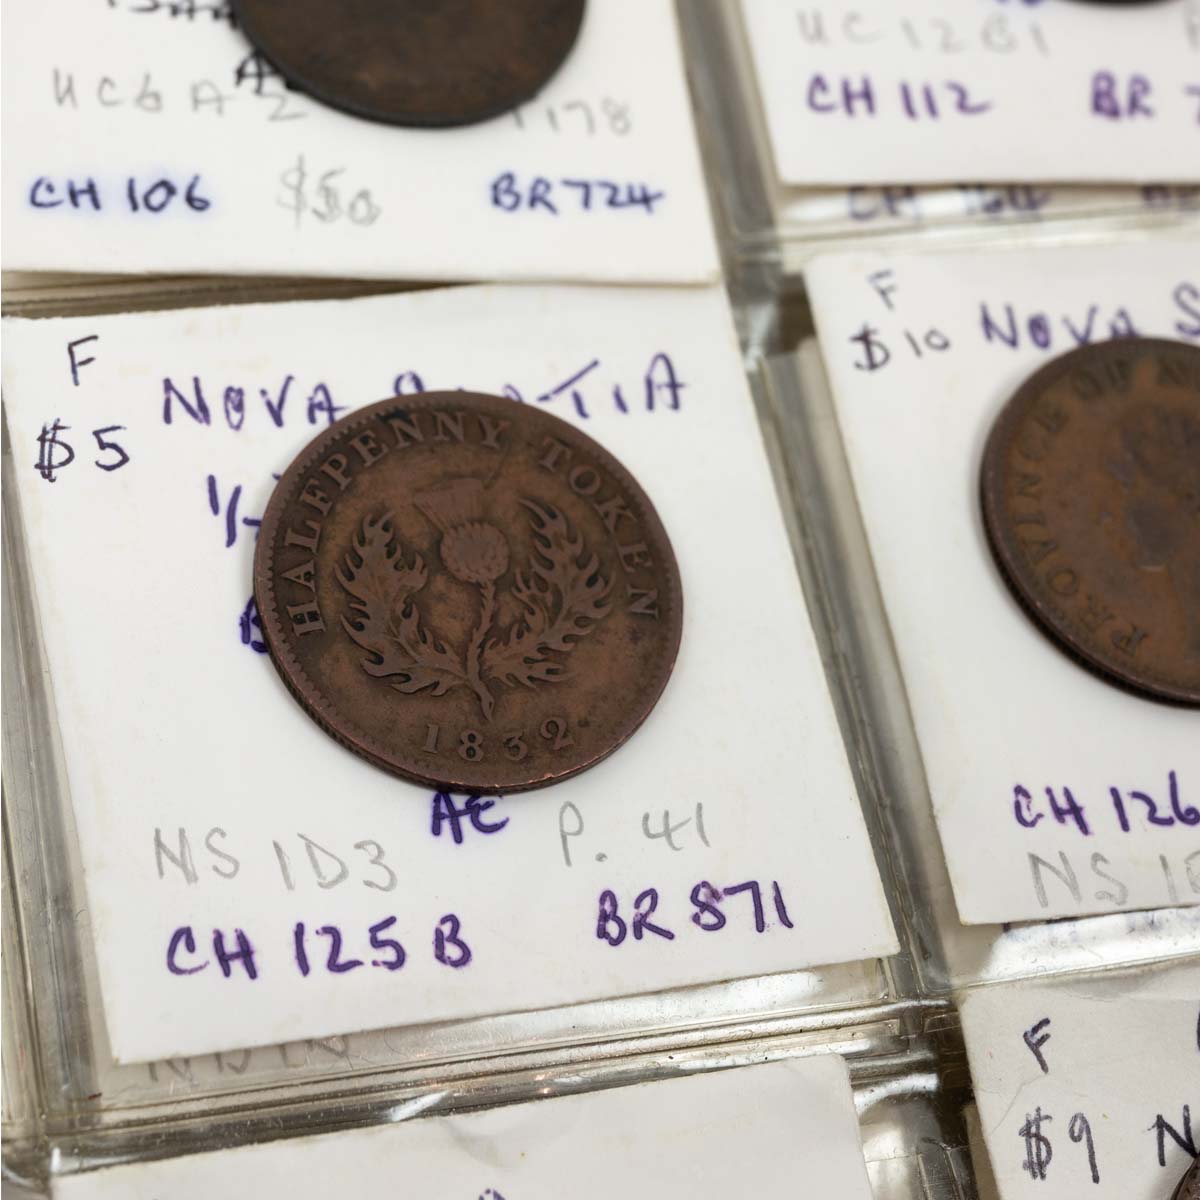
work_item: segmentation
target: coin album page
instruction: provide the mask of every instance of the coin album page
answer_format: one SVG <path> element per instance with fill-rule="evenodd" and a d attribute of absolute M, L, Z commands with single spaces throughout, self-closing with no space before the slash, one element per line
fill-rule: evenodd
<path fill-rule="evenodd" d="M 961 1000 L 962 1023 L 982 1128 L 992 1168 L 1003 1200 L 1033 1197 L 1093 1197 L 1097 1200 L 1159 1200 L 1171 1194 L 1196 1150 L 1200 1104 L 1200 966 L 1194 957 L 1186 962 L 1093 976 L 999 985 L 969 990 Z"/>
<path fill-rule="evenodd" d="M 6 270 L 139 273 L 216 272 L 435 280 L 520 279 L 690 283 L 716 280 L 718 265 L 671 0 L 609 0 L 588 4 L 577 42 L 561 68 L 532 101 L 480 125 L 448 129 L 399 128 L 356 119 L 291 90 L 237 28 L 225 0 L 177 4 L 123 0 L 82 6 L 69 0 L 48 0 L 11 8 L 4 54 Z"/>
<path fill-rule="evenodd" d="M 541 1008 L 891 954 L 898 948 L 804 603 L 723 291 L 478 287 L 358 300 L 7 322 L 4 385 L 13 463 L 78 835 L 107 1028 L 116 1060 L 135 1062 L 397 1025 Z M 679 659 L 662 697 L 640 730 L 608 760 L 561 785 L 508 798 L 448 796 L 401 781 L 346 751 L 303 713 L 270 663 L 250 591 L 256 528 L 279 472 L 332 419 L 390 395 L 460 387 L 523 399 L 576 424 L 614 453 L 643 485 L 669 533 L 682 574 L 684 623 Z M 500 728 L 484 730 L 484 752 L 498 752 Z"/>
<path fill-rule="evenodd" d="M 793 186 L 852 184 L 860 194 L 866 185 L 1016 181 L 1132 182 L 1200 180 L 1200 157 L 1182 150 L 1194 142 L 1200 91 L 1195 65 L 1200 51 L 1200 4 L 1195 0 L 1150 4 L 961 3 L 955 0 L 828 0 L 818 5 L 789 0 L 740 0 L 778 179 Z"/>
<path fill-rule="evenodd" d="M 998 414 L 1033 369 L 1082 343 L 1137 333 L 1194 342 L 1200 339 L 1200 246 L 1167 241 L 984 254 L 893 256 L 858 254 L 817 259 L 807 277 L 836 411 L 911 710 L 959 917 L 966 923 L 999 923 L 1200 903 L 1200 867 L 1195 814 L 1200 795 L 1200 730 L 1195 712 L 1125 691 L 1077 664 L 1027 616 L 1000 574 L 987 544 L 981 514 L 980 473 L 984 442 Z"/>
<path fill-rule="evenodd" d="M 5 630 L 4 1175 L 60 1200 L 180 1200 L 410 1191 L 435 1200 L 806 1195 L 851 1200 L 1167 1200 L 1200 1150 L 1200 711 L 1170 649 L 1193 637 L 1190 457 L 1146 464 L 1192 420 L 1174 400 L 1200 353 L 1200 0 L 578 0 L 370 12 L 280 21 L 276 0 L 17 0 L 7 7 L 3 67 Z M 1040 427 L 1044 477 L 1057 507 L 1016 509 Z M 510 102 L 530 98 L 474 125 L 388 125 L 334 107 L 439 121 Z M 1040 394 L 1033 374 L 1070 351 L 1103 344 L 1103 353 Z M 1137 447 L 1152 364 L 1171 393 Z M 1082 379 L 1133 417 L 1101 429 Z"/>
<path fill-rule="evenodd" d="M 607 1200 L 616 1194 L 651 1195 L 667 1200 L 740 1194 L 746 1188 L 765 1198 L 792 1197 L 799 1178 L 813 1194 L 847 1200 L 872 1200 L 845 1063 L 835 1055 L 818 1056 L 448 1116 L 130 1166 L 65 1178 L 56 1183 L 54 1200 L 204 1200 L 217 1195 L 233 1200 L 275 1194 L 283 1184 L 296 1200 L 321 1200 L 334 1178 L 344 1191 L 375 1194 L 382 1180 L 420 1181 L 420 1194 L 433 1200 L 502 1200 L 505 1196 L 569 1194 L 582 1200 Z M 418 1115 L 420 1101 L 405 1116 Z"/>

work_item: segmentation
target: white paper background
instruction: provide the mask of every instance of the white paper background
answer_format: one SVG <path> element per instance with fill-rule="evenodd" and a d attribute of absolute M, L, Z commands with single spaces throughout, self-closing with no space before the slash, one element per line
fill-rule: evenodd
<path fill-rule="evenodd" d="M 796 184 L 1065 180 L 1098 181 L 1200 179 L 1200 6 L 1196 0 L 1120 5 L 1051 0 L 1039 4 L 985 0 L 741 0 L 776 164 L 782 182 Z M 1114 77 L 1115 97 L 1093 113 L 1093 76 L 1106 71 Z M 1146 81 L 1137 112 L 1131 112 L 1132 77 Z M 872 97 L 847 103 L 843 89 Z M 968 108 L 989 107 L 975 114 L 958 111 L 961 97 Z"/>
<path fill-rule="evenodd" d="M 812 1195 L 849 1200 L 871 1200 L 845 1062 L 829 1055 L 626 1087 L 457 1116 L 425 1118 L 391 1127 L 352 1131 L 106 1170 L 56 1181 L 56 1200 L 206 1200 L 217 1195 L 233 1200 L 286 1193 L 296 1200 L 316 1200 L 334 1189 L 354 1196 L 415 1189 L 430 1200 L 525 1200 L 569 1195 L 580 1200 L 608 1200 L 615 1195 L 654 1196 L 666 1200 L 720 1200 L 736 1194 L 793 1198 L 799 1179 Z"/>
<path fill-rule="evenodd" d="M 1190 1162 L 1188 1153 L 1164 1129 L 1162 1164 L 1159 1160 L 1157 1120 L 1160 1116 L 1183 1137 L 1200 1135 L 1200 959 L 1093 977 L 1077 976 L 1037 983 L 1001 984 L 968 992 L 961 1000 L 962 1022 L 982 1128 L 1002 1200 L 1035 1197 L 1107 1200 L 1168 1200 Z M 1089 1160 L 1084 1120 L 1091 1134 L 1095 1173 Z M 1030 1042 L 1045 1063 L 1044 1071 Z"/>
<path fill-rule="evenodd" d="M 1053 354 L 1132 328 L 1143 334 L 1200 340 L 1200 248 L 1194 242 L 1164 242 L 984 255 L 897 257 L 863 254 L 818 259 L 808 276 L 820 338 L 867 533 L 909 695 L 959 914 L 968 923 L 998 922 L 1200 902 L 1200 827 L 1148 825 L 1141 804 L 1124 834 L 1115 817 L 1108 788 L 1144 790 L 1168 812 L 1168 772 L 1174 770 L 1184 805 L 1200 801 L 1200 714 L 1127 694 L 1074 664 L 1024 615 L 995 567 L 984 537 L 977 493 L 981 454 L 991 423 L 1021 382 Z M 1090 816 L 1091 836 L 1051 818 L 1045 799 L 1046 786 L 1069 787 Z M 1047 817 L 1029 830 L 1013 816 L 1013 788 L 1025 786 Z M 1044 870 L 1044 904 L 1035 887 L 1032 854 L 1066 874 L 1059 854 L 1066 856 L 1080 894 Z M 879 369 L 865 370 L 864 325 L 890 357 Z M 985 332 L 982 307 L 1007 336 L 1013 321 L 1018 346 Z"/>
<path fill-rule="evenodd" d="M 8 323 L 4 395 L 80 833 L 109 1032 L 117 1059 L 134 1061 L 413 1022 L 549 1006 L 890 953 L 896 946 L 806 614 L 723 295 L 718 289 L 663 291 L 477 288 L 364 300 Z M 266 658 L 242 643 L 238 620 L 249 598 L 253 533 L 241 520 L 261 513 L 277 473 L 314 434 L 304 401 L 323 381 L 337 404 L 351 407 L 387 396 L 397 375 L 416 371 L 428 388 L 513 389 L 582 426 L 615 452 L 645 486 L 671 536 L 683 576 L 685 623 L 680 657 L 664 696 L 640 732 L 610 760 L 566 784 L 500 802 L 487 819 L 510 819 L 499 834 L 431 837 L 431 796 L 363 763 L 316 729 L 289 696 Z M 211 929 L 244 929 L 258 951 L 258 980 L 209 968 L 183 978 L 167 973 L 164 958 L 173 930 L 192 924 L 200 945 L 190 964 L 211 958 Z M 335 923 L 346 935 L 345 957 L 369 958 L 367 928 L 392 913 L 409 958 L 401 971 L 325 972 L 316 927 Z M 660 891 L 657 919 L 677 934 L 609 945 L 596 937 L 598 894 L 614 889 L 624 916 L 645 887 Z M 768 927 L 756 933 L 749 894 L 727 899 L 728 925 L 707 934 L 691 921 L 690 890 L 703 879 L 722 885 L 761 880 Z M 58 417 L 78 457 L 49 484 L 34 468 L 40 430 Z M 433 960 L 432 930 L 446 912 L 458 915 L 474 959 L 458 971 Z M 164 375 L 187 389 L 199 377 L 213 421 L 200 426 L 176 405 L 170 426 L 162 420 Z M 109 473 L 89 431 L 114 424 L 131 461 Z M 154 854 L 155 827 L 177 854 L 181 828 L 187 829 L 197 881 Z M 645 373 L 665 351 L 683 385 L 675 409 L 658 371 L 650 409 Z M 292 960 L 294 922 L 305 921 L 315 970 L 304 979 Z M 228 428 L 221 397 L 234 385 L 246 396 L 241 432 Z M 295 379 L 278 429 L 260 395 L 275 397 L 289 372 Z M 72 386 L 67 341 L 98 334 L 74 354 L 95 357 Z M 317 851 L 327 887 L 309 866 L 303 835 L 343 860 L 348 873 Z M 241 485 L 234 547 L 225 547 L 230 497 Z M 776 918 L 770 881 L 779 881 L 794 929 Z M 664 809 L 680 827 L 673 848 L 660 836 Z M 290 858 L 293 891 L 286 886 L 273 842 Z M 574 390 L 553 390 L 594 361 Z M 215 477 L 219 512 L 210 511 L 207 476 Z M 559 815 L 563 817 L 573 866 L 565 864 Z M 374 865 L 378 845 L 397 883 Z"/>
<path fill-rule="evenodd" d="M 243 35 L 211 12 L 222 0 L 169 4 L 162 0 L 127 0 L 82 4 L 69 0 L 24 1 L 7 6 L 4 56 L 5 267 L 10 269 L 124 272 L 213 272 L 483 280 L 522 279 L 685 282 L 713 280 L 718 270 L 671 0 L 603 0 L 589 5 L 575 50 L 540 94 L 519 110 L 480 125 L 450 130 L 400 129 L 357 119 L 285 90 L 280 79 L 237 70 L 251 50 Z M 583 209 L 584 189 L 561 186 L 562 178 L 628 185 L 645 185 L 664 196 L 652 207 L 607 208 L 607 192 L 597 187 Z M 160 212 L 132 211 L 125 191 L 132 176 L 137 197 L 163 177 L 181 190 Z M 491 184 L 505 172 L 513 172 L 526 200 L 513 212 L 493 205 Z M 531 183 L 538 175 L 552 181 L 557 215 L 527 203 Z M 101 210 L 84 194 L 73 208 L 66 183 L 82 186 L 94 180 Z M 305 211 L 296 215 L 295 165 L 303 155 Z M 189 208 L 183 193 L 198 174 L 195 195 L 212 203 L 202 212 Z M 69 198 L 58 207 L 34 208 L 30 194 L 39 177 L 51 182 L 37 191 L 39 201 Z M 368 211 L 362 188 L 380 212 L 372 224 L 359 223 Z"/>

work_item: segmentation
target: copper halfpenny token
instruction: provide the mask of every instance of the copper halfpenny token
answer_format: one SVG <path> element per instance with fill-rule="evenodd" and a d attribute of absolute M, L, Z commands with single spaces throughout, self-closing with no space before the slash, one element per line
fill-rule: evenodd
<path fill-rule="evenodd" d="M 1001 412 L 987 441 L 982 468 L 982 501 L 987 536 L 1004 575 L 1017 597 L 1038 624 L 1084 664 L 1129 688 L 1169 701 L 1200 705 L 1200 347 L 1166 340 L 1131 338 L 1083 347 L 1053 360 L 1030 377 Z"/>
<path fill-rule="evenodd" d="M 584 0 L 245 0 L 233 0 L 237 21 L 251 42 L 292 85 L 331 106 L 380 122 L 420 126 L 451 126 L 477 122 L 498 115 L 531 98 L 560 67 L 575 43 L 584 16 Z"/>
<path fill-rule="evenodd" d="M 682 596 L 675 554 L 651 502 L 629 472 L 599 444 L 556 416 L 508 399 L 456 391 L 397 398 L 370 406 L 338 422 L 309 444 L 281 477 L 263 519 L 255 558 L 255 594 L 272 660 L 303 708 L 338 741 L 386 770 L 420 783 L 476 793 L 517 791 L 560 781 L 597 763 L 629 738 L 655 705 L 671 673 L 681 636 Z"/>

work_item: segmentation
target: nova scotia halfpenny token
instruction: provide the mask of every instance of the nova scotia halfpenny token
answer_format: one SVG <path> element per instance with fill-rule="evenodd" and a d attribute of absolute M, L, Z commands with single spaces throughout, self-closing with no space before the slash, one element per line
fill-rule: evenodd
<path fill-rule="evenodd" d="M 249 39 L 292 85 L 327 104 L 362 117 L 393 124 L 419 126 L 455 126 L 481 121 L 506 111 L 531 98 L 558 69 L 574 45 L 584 16 L 584 0 L 245 0 L 234 0 L 234 14 Z"/>
<path fill-rule="evenodd" d="M 546 411 L 488 395 L 448 391 L 396 398 L 359 410 L 330 427 L 304 449 L 279 481 L 262 520 L 255 560 L 255 594 L 271 658 L 296 699 L 329 734 L 380 767 L 418 783 L 474 793 L 519 791 L 565 779 L 597 763 L 629 738 L 652 710 L 672 671 L 681 635 L 682 588 L 671 544 L 649 499 L 629 472 L 598 443 Z"/>
<path fill-rule="evenodd" d="M 1168 701 L 1200 705 L 1200 347 L 1164 340 L 1129 338 L 1083 347 L 1049 362 L 1023 384 L 995 421 L 984 452 L 981 481 L 984 523 L 995 557 L 1015 595 L 1039 625 L 1085 665 L 1124 686 Z"/>

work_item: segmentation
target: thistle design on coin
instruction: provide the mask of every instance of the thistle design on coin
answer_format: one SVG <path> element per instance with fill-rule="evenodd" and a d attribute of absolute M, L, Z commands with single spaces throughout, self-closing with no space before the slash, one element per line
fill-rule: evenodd
<path fill-rule="evenodd" d="M 418 783 L 467 792 L 514 792 L 571 777 L 622 746 L 652 710 L 672 671 L 682 631 L 682 590 L 671 544 L 648 497 L 628 471 L 601 445 L 544 409 L 496 397 L 457 391 L 398 397 L 358 410 L 324 431 L 302 451 L 282 476 L 263 516 L 255 557 L 255 594 L 270 659 L 304 710 L 332 737 L 378 766 Z"/>
<path fill-rule="evenodd" d="M 342 618 L 347 634 L 370 655 L 362 664 L 368 675 L 387 679 L 393 689 L 408 695 L 428 689 L 433 696 L 443 695 L 453 687 L 465 686 L 475 694 L 484 718 L 491 721 L 496 703 L 486 681 L 531 687 L 568 678 L 567 665 L 549 656 L 550 651 L 568 653 L 611 612 L 611 580 L 600 574 L 600 561 L 573 532 L 565 517 L 553 507 L 527 498 L 520 502 L 530 512 L 535 553 L 525 570 L 515 572 L 511 592 L 523 612 L 500 637 L 486 640 L 497 616 L 497 582 L 510 566 L 510 545 L 501 530 L 483 518 L 483 482 L 463 477 L 414 495 L 414 504 L 441 533 L 440 558 L 454 579 L 479 589 L 480 615 L 464 651 L 457 653 L 423 620 L 414 598 L 427 584 L 427 568 L 419 553 L 406 561 L 388 516 L 365 519 L 336 577 L 350 596 L 351 615 Z"/>

